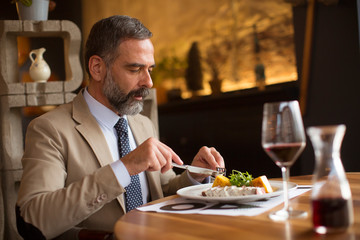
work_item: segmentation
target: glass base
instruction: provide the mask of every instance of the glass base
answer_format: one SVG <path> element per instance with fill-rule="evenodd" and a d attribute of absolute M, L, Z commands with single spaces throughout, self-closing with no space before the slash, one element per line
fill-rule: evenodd
<path fill-rule="evenodd" d="M 318 227 L 314 227 L 314 231 L 319 234 L 335 233 L 339 233 L 343 232 L 347 230 L 348 226 L 344 227 L 332 227 L 320 226 L 316 226 Z"/>
<path fill-rule="evenodd" d="M 275 221 L 285 221 L 289 219 L 304 218 L 306 218 L 308 214 L 307 213 L 306 211 L 296 210 L 285 210 L 283 209 L 278 211 L 272 212 L 269 214 L 269 218 Z"/>

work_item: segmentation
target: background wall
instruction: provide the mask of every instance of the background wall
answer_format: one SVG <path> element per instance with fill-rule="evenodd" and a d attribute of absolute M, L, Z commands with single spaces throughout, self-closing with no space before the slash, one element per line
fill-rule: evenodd
<path fill-rule="evenodd" d="M 200 145 L 214 145 L 224 155 L 228 170 L 235 169 L 242 171 L 248 171 L 254 175 L 265 174 L 271 177 L 280 176 L 280 170 L 264 153 L 261 147 L 261 128 L 262 108 L 263 102 L 279 100 L 299 99 L 298 86 L 290 84 L 268 87 L 265 92 L 257 92 L 256 89 L 234 93 L 230 97 L 226 97 L 197 100 L 191 100 L 185 103 L 173 103 L 159 107 L 160 132 L 162 139 L 177 151 L 179 155 L 190 161 Z M 304 123 L 305 127 L 316 125 L 341 124 L 346 124 L 347 130 L 342 147 L 342 160 L 346 171 L 360 171 L 360 161 L 358 151 L 360 132 L 360 96 L 359 92 L 360 84 L 360 73 L 358 15 L 358 7 L 354 0 L 340 0 L 337 6 L 325 6 L 317 3 L 315 14 L 313 48 L 311 60 L 311 68 L 308 91 L 307 110 L 304 115 Z M 297 63 L 300 79 L 301 75 L 306 12 L 306 6 L 293 7 Z M 314 155 L 310 140 L 308 139 L 305 151 L 291 169 L 291 175 L 312 174 L 314 167 Z"/>

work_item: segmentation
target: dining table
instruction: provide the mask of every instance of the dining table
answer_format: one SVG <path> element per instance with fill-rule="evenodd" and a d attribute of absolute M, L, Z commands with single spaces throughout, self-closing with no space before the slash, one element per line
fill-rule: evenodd
<path fill-rule="evenodd" d="M 350 185 L 352 196 L 354 215 L 354 221 L 352 225 L 344 231 L 335 233 L 319 234 L 314 232 L 313 227 L 311 209 L 311 190 L 291 199 L 289 204 L 292 208 L 306 211 L 308 215 L 306 218 L 294 219 L 283 221 L 273 221 L 268 216 L 270 211 L 281 209 L 284 204 L 280 204 L 268 211 L 255 216 L 233 216 L 190 214 L 164 213 L 133 210 L 119 218 L 114 227 L 114 234 L 117 240 L 161 240 L 165 239 L 174 240 L 203 240 L 207 239 L 230 240 L 240 239 L 244 240 L 259 239 L 263 240 L 272 239 L 284 239 L 288 240 L 297 239 L 332 239 L 351 240 L 360 239 L 360 172 L 347 172 L 346 175 Z M 305 185 L 311 185 L 312 181 L 312 175 L 290 177 L 290 182 L 296 183 L 298 186 Z M 155 204 L 180 197 L 177 195 L 173 195 L 148 203 L 148 205 Z"/>

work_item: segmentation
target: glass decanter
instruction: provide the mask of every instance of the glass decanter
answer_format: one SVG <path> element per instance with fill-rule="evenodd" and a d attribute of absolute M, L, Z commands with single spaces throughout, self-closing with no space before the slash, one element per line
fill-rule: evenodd
<path fill-rule="evenodd" d="M 340 157 L 340 151 L 342 142 L 346 129 L 345 125 L 334 125 L 330 126 L 308 127 L 307 132 L 310 138 L 314 149 L 316 162 L 313 178 L 313 186 L 311 199 L 312 201 L 312 215 L 314 231 L 320 234 L 324 234 L 334 232 L 340 232 L 346 230 L 353 222 L 353 211 L 351 191 Z"/>

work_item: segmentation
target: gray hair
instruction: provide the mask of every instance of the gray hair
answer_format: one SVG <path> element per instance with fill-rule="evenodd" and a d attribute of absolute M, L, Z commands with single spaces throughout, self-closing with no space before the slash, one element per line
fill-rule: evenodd
<path fill-rule="evenodd" d="M 151 38 L 152 34 L 138 19 L 127 16 L 116 15 L 101 20 L 95 23 L 92 28 L 89 35 L 86 43 L 85 56 L 86 72 L 90 75 L 88 65 L 90 57 L 94 55 L 101 57 L 104 61 L 107 67 L 110 67 L 117 57 L 118 56 L 117 49 L 120 43 L 128 39 L 135 39 L 142 40 Z"/>

